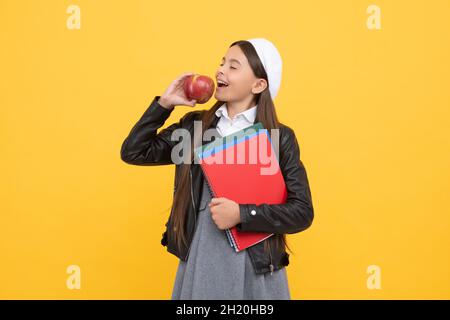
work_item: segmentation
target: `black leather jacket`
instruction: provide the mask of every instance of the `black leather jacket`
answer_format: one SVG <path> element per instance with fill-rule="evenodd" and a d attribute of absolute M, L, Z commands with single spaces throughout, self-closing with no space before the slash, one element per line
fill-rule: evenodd
<path fill-rule="evenodd" d="M 274 205 L 264 204 L 239 204 L 241 223 L 236 226 L 241 231 L 264 232 L 278 234 L 291 234 L 300 232 L 308 228 L 312 223 L 314 216 L 311 194 L 305 169 L 300 159 L 300 149 L 294 131 L 286 125 L 281 124 L 279 135 L 279 161 L 288 191 L 287 203 Z M 171 159 L 171 150 L 180 141 L 171 139 L 172 132 L 178 128 L 184 128 L 190 131 L 192 138 L 194 130 L 193 121 L 199 120 L 203 110 L 196 110 L 188 112 L 177 122 L 157 132 L 168 118 L 173 110 L 162 107 L 158 102 L 159 96 L 155 96 L 150 105 L 139 120 L 133 127 L 121 146 L 121 159 L 128 164 L 149 166 L 175 164 Z M 199 209 L 201 192 L 204 181 L 203 173 L 199 164 L 192 163 L 190 173 L 191 203 L 186 222 L 188 246 L 179 251 L 172 236 L 171 221 L 171 214 L 166 224 L 166 230 L 163 234 L 161 244 L 167 247 L 167 251 L 173 254 L 184 261 L 188 258 L 190 246 L 195 231 L 197 216 Z M 277 249 L 273 241 L 274 236 L 269 238 L 247 249 L 256 273 L 261 274 L 279 269 L 289 264 L 289 255 L 285 249 Z M 174 191 L 175 195 L 181 165 L 176 164 L 175 172 Z M 264 241 L 269 241 L 270 247 L 268 254 L 264 254 Z M 210 128 L 215 128 L 220 117 L 216 117 Z M 202 145 L 211 141 L 202 139 Z"/>

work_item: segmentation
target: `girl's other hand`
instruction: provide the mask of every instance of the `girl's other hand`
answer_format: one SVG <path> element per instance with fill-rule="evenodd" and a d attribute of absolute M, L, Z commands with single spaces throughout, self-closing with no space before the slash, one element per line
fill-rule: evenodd
<path fill-rule="evenodd" d="M 228 229 L 233 227 L 241 222 L 240 217 L 240 211 L 239 204 L 232 200 L 224 197 L 218 198 L 212 198 L 209 206 L 213 220 L 219 229 L 223 230 Z"/>
<path fill-rule="evenodd" d="M 189 100 L 185 95 L 183 87 L 184 81 L 187 76 L 196 74 L 192 72 L 187 72 L 182 74 L 172 82 L 166 90 L 161 96 L 158 102 L 160 105 L 168 109 L 171 109 L 178 105 L 184 105 L 194 107 L 197 101 L 195 99 Z"/>

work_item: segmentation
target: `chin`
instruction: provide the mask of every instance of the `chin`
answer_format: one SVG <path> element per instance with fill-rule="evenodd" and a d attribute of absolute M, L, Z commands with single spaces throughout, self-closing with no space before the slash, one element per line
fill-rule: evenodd
<path fill-rule="evenodd" d="M 214 95 L 215 99 L 217 100 L 226 102 L 227 100 L 226 96 L 221 94 L 216 91 Z"/>

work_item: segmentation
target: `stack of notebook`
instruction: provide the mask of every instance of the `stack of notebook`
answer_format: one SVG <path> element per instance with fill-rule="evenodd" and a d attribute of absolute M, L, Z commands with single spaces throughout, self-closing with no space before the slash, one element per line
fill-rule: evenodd
<path fill-rule="evenodd" d="M 194 154 L 200 164 L 210 190 L 212 197 L 224 197 L 232 200 L 240 204 L 281 204 L 286 202 L 287 196 L 286 186 L 273 145 L 267 130 L 263 128 L 262 123 L 259 122 L 253 125 L 227 136 L 216 139 L 212 142 L 199 147 L 194 150 Z M 238 252 L 256 244 L 270 237 L 272 233 L 238 231 L 236 227 L 225 230 L 231 246 Z"/>

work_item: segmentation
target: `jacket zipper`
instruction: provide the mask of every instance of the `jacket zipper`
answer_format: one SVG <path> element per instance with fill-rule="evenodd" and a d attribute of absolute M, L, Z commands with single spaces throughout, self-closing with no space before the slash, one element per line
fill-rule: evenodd
<path fill-rule="evenodd" d="M 271 272 L 270 274 L 272 277 L 274 269 L 274 268 L 272 260 L 271 249 L 270 242 L 268 238 L 269 251 L 270 265 L 269 264 L 270 272 Z"/>
<path fill-rule="evenodd" d="M 191 166 L 190 169 L 190 189 L 192 202 L 194 214 L 194 235 L 197 227 L 196 216 L 196 212 L 195 207 L 196 209 L 194 197 L 193 195 L 192 182 L 193 179 L 192 178 Z M 191 240 L 186 257 L 186 261 L 188 259 L 190 250 L 192 245 L 192 238 Z M 194 236 L 193 234 L 192 237 Z"/>

